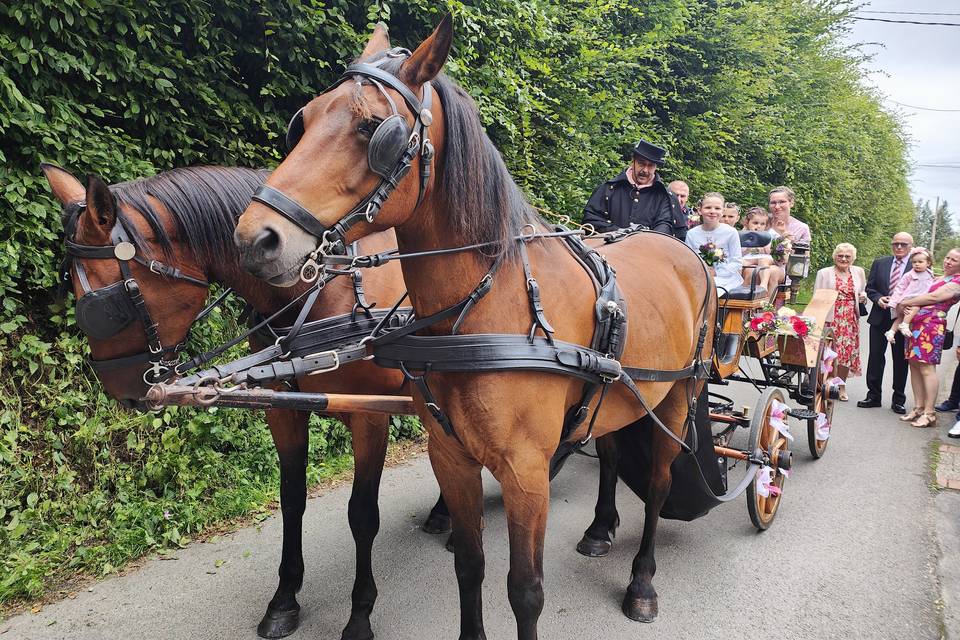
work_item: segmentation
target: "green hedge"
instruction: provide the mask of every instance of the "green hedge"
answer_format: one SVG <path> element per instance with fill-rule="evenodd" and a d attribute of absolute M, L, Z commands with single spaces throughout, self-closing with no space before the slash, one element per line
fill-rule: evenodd
<path fill-rule="evenodd" d="M 278 142 L 289 115 L 332 80 L 361 47 L 373 21 L 388 21 L 396 44 L 415 46 L 447 10 L 455 15 L 456 40 L 448 70 L 475 97 L 485 123 L 518 181 L 537 204 L 576 217 L 596 184 L 620 170 L 627 145 L 643 135 L 671 149 L 665 177 L 687 179 L 695 195 L 714 189 L 741 203 L 763 203 L 768 187 L 789 183 L 801 198 L 795 212 L 814 227 L 816 260 L 823 264 L 837 241 L 857 244 L 863 261 L 882 250 L 884 239 L 911 219 L 903 136 L 898 123 L 860 83 L 859 54 L 840 45 L 847 3 L 842 1 L 520 0 L 353 2 L 138 1 L 23 0 L 0 6 L 0 507 L 0 601 L 42 593 L 48 576 L 74 570 L 106 571 L 153 547 L 177 544 L 214 521 L 259 509 L 275 495 L 275 455 L 261 419 L 251 413 L 171 410 L 157 417 L 120 414 L 104 396 L 83 359 L 85 347 L 73 324 L 72 305 L 58 305 L 51 296 L 59 253 L 59 212 L 37 167 L 40 161 L 53 161 L 78 174 L 96 173 L 116 182 L 191 163 L 268 166 L 280 160 Z M 345 434 L 333 422 L 314 421 L 311 476 L 340 463 Z M 220 315 L 198 336 L 198 348 L 234 331 L 233 322 Z M 397 432 L 409 434 L 412 426 L 397 422 Z"/>

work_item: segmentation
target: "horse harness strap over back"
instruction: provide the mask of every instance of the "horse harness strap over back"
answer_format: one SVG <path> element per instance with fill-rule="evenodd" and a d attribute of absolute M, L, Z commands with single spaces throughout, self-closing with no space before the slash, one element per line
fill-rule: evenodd
<path fill-rule="evenodd" d="M 627 310 L 616 281 L 615 271 L 595 250 L 587 247 L 578 236 L 564 236 L 567 246 L 591 276 L 597 291 L 595 310 L 596 323 L 590 348 L 555 339 L 540 299 L 538 285 L 530 267 L 524 240 L 519 241 L 528 298 L 533 319 L 528 335 L 494 334 L 457 334 L 459 327 L 468 311 L 488 293 L 500 264 L 499 258 L 476 287 L 461 301 L 435 314 L 379 334 L 371 342 L 375 362 L 382 366 L 400 369 L 422 394 L 426 407 L 448 435 L 459 439 L 449 418 L 439 405 L 428 384 L 427 377 L 433 372 L 537 371 L 571 376 L 585 381 L 581 401 L 567 411 L 560 441 L 564 443 L 587 416 L 590 403 L 599 390 L 614 382 L 624 384 L 660 428 L 689 453 L 693 449 L 656 418 L 633 381 L 668 382 L 686 379 L 703 379 L 709 377 L 709 363 L 700 359 L 708 322 L 704 318 L 692 363 L 682 369 L 666 370 L 623 367 L 619 361 L 626 343 Z M 451 336 L 413 335 L 417 331 L 457 316 Z M 602 393 L 589 428 L 590 432 L 603 399 Z M 690 408 L 695 410 L 695 400 L 690 400 Z M 544 337 L 534 335 L 539 329 Z M 708 299 L 704 299 L 704 316 Z"/>

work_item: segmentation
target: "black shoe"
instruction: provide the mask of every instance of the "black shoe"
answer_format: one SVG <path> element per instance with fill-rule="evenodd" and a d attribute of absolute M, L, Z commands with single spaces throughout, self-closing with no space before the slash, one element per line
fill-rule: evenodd
<path fill-rule="evenodd" d="M 881 401 L 876 399 L 870 398 L 869 397 L 865 399 L 857 402 L 857 407 L 862 408 L 875 408 L 881 406 Z"/>
<path fill-rule="evenodd" d="M 891 407 L 892 411 L 897 414 L 901 414 L 902 415 L 906 413 L 906 411 L 904 405 L 900 404 L 892 404 Z"/>
<path fill-rule="evenodd" d="M 935 406 L 935 410 L 939 412 L 946 412 L 957 411 L 960 407 L 957 402 L 948 399 L 940 403 Z"/>

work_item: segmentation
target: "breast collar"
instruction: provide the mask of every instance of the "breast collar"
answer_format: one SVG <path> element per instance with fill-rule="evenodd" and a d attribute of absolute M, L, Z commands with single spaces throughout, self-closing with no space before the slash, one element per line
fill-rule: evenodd
<path fill-rule="evenodd" d="M 387 199 L 410 169 L 416 156 L 420 154 L 420 181 L 417 207 L 422 202 L 429 177 L 434 151 L 429 135 L 429 126 L 433 123 L 431 82 L 424 83 L 421 100 L 396 76 L 379 67 L 388 60 L 400 57 L 409 58 L 410 53 L 407 49 L 397 48 L 388 51 L 385 57 L 372 63 L 358 63 L 347 66 L 341 77 L 323 93 L 327 93 L 347 81 L 368 82 L 374 85 L 390 104 L 393 113 L 378 126 L 378 130 L 372 135 L 368 158 L 372 171 L 381 176 L 379 183 L 363 198 L 331 227 L 324 226 L 310 211 L 295 200 L 275 188 L 264 185 L 255 192 L 251 199 L 272 209 L 320 241 L 301 268 L 300 277 L 305 282 L 314 282 L 324 269 L 318 261 L 321 255 L 345 254 L 345 236 L 352 227 L 363 221 L 372 223 Z M 374 159 L 374 141 L 382 128 L 389 122 L 399 119 L 406 129 L 406 120 L 399 114 L 395 102 L 385 90 L 385 86 L 398 92 L 416 117 L 413 128 L 409 132 L 405 147 L 390 169 L 376 171 L 372 166 Z M 288 130 L 288 138 L 298 124 L 302 135 L 302 108 L 294 117 Z"/>

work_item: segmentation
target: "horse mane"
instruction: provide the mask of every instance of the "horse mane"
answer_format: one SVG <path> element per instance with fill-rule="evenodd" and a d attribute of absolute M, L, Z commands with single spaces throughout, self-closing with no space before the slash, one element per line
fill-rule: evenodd
<path fill-rule="evenodd" d="M 172 248 L 171 240 L 151 199 L 158 201 L 173 215 L 179 232 L 196 260 L 204 262 L 232 260 L 236 253 L 233 236 L 237 220 L 249 204 L 254 191 L 266 181 L 269 171 L 237 167 L 198 166 L 172 169 L 152 176 L 110 186 L 119 205 L 127 204 L 138 211 L 149 224 L 163 253 L 168 256 Z M 118 218 L 139 248 L 145 248 L 145 240 L 118 205 Z"/>
<path fill-rule="evenodd" d="M 484 254 L 513 256 L 517 244 L 511 240 L 527 224 L 540 224 L 540 219 L 508 171 L 501 155 L 488 136 L 481 123 L 476 105 L 471 97 L 449 77 L 441 73 L 431 83 L 443 106 L 445 130 L 444 154 L 434 161 L 438 171 L 440 205 L 446 212 L 453 230 L 466 244 L 491 243 L 491 249 Z M 385 70 L 397 76 L 405 58 L 392 58 L 381 66 Z M 375 56 L 373 60 L 383 57 L 386 53 Z"/>

